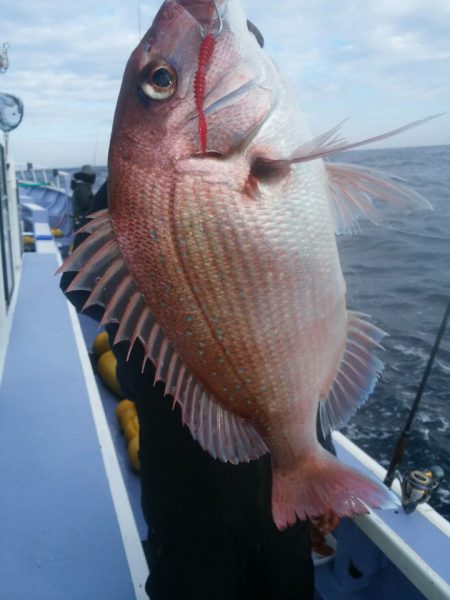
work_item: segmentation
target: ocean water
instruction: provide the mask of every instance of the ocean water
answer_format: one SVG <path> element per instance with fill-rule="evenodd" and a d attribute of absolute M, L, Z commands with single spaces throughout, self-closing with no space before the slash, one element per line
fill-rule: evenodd
<path fill-rule="evenodd" d="M 359 410 L 342 432 L 387 468 L 397 438 L 405 424 L 450 297 L 450 146 L 425 147 L 350 152 L 340 156 L 338 160 L 368 166 L 403 178 L 408 186 L 425 197 L 433 205 L 433 210 L 409 214 L 387 211 L 386 226 L 375 226 L 362 221 L 359 235 L 339 236 L 338 241 L 342 265 L 348 289 L 349 308 L 371 315 L 371 321 L 390 335 L 382 342 L 385 350 L 379 354 L 385 364 L 383 375 L 367 404 Z M 425 469 L 438 464 L 444 469 L 445 477 L 430 503 L 441 514 L 450 520 L 450 327 L 449 323 L 414 422 L 406 454 L 400 470 L 414 468 Z"/>
<path fill-rule="evenodd" d="M 337 237 L 341 260 L 348 289 L 349 308 L 371 315 L 371 321 L 389 334 L 383 343 L 385 350 L 379 354 L 385 364 L 383 375 L 369 401 L 352 419 L 343 432 L 370 455 L 387 467 L 397 438 L 406 421 L 450 296 L 450 146 L 357 151 L 340 155 L 338 160 L 368 166 L 404 178 L 406 184 L 429 200 L 434 210 L 406 214 L 386 210 L 386 225 L 378 226 L 362 221 L 360 234 Z M 425 469 L 438 464 L 445 470 L 445 478 L 430 502 L 438 512 L 450 520 L 450 323 L 423 396 L 420 409 L 414 421 L 407 452 L 400 467 L 402 471 L 412 468 Z M 106 168 L 98 168 L 97 188 L 106 179 Z"/>

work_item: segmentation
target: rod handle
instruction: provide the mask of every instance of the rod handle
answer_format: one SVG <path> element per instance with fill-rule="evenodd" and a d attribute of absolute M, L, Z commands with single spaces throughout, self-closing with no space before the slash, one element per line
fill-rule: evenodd
<path fill-rule="evenodd" d="M 407 448 L 408 443 L 409 439 L 409 433 L 404 431 L 403 431 L 396 444 L 387 473 L 384 480 L 385 485 L 390 488 L 395 477 L 395 474 L 397 467 L 400 463 Z"/>

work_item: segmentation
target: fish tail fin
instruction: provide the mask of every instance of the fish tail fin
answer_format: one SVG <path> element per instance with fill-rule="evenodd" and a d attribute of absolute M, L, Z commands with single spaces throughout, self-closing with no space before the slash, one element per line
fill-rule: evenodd
<path fill-rule="evenodd" d="M 328 452 L 322 451 L 319 457 L 309 461 L 299 460 L 292 469 L 273 467 L 272 497 L 272 513 L 275 524 L 280 530 L 294 524 L 299 519 L 315 518 L 332 511 L 339 516 L 350 516 L 369 512 L 369 508 L 393 508 L 398 507 L 399 503 L 395 495 L 379 481 L 365 477 L 354 470 L 344 465 Z"/>

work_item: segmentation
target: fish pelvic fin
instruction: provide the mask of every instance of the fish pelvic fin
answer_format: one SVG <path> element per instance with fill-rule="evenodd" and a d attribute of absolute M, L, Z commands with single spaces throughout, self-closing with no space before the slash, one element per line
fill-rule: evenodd
<path fill-rule="evenodd" d="M 401 179 L 364 167 L 343 163 L 327 162 L 325 165 L 330 193 L 330 205 L 334 218 L 336 234 L 356 233 L 359 229 L 358 222 L 362 217 L 368 219 L 375 225 L 382 224 L 384 220 L 382 213 L 378 207 L 374 205 L 373 200 L 380 200 L 380 206 L 390 205 L 399 210 L 409 212 L 419 210 L 432 209 L 430 203 L 422 196 L 400 183 Z"/>
<path fill-rule="evenodd" d="M 183 422 L 189 429 L 194 439 L 215 458 L 236 464 L 253 460 L 268 452 L 265 442 L 250 422 L 226 410 L 202 385 L 190 371 L 155 319 L 145 297 L 137 287 L 123 258 L 113 230 L 109 210 L 104 210 L 94 214 L 80 232 L 88 235 L 58 269 L 58 273 L 71 272 L 76 274 L 66 289 L 66 293 L 81 291 L 86 293 L 87 297 L 82 311 L 94 305 L 103 309 L 102 325 L 111 324 L 118 325 L 113 345 L 123 342 L 129 342 L 128 358 L 135 344 L 140 343 L 144 349 L 143 371 L 147 361 L 151 361 L 155 371 L 155 380 L 164 382 L 166 395 L 172 396 L 181 409 Z"/>
<path fill-rule="evenodd" d="M 341 463 L 327 451 L 320 449 L 320 455 L 311 460 L 300 460 L 291 468 L 273 468 L 272 499 L 272 514 L 275 525 L 281 530 L 294 524 L 297 520 L 314 519 L 332 511 L 340 517 L 350 517 L 357 514 L 368 514 L 371 508 L 397 508 L 399 504 L 398 498 L 379 481 L 367 477 Z"/>
<path fill-rule="evenodd" d="M 320 421 L 324 435 L 330 430 L 338 429 L 344 426 L 361 405 L 365 403 L 371 394 L 383 369 L 383 364 L 376 354 L 376 350 L 383 349 L 380 342 L 388 334 L 365 320 L 365 315 L 350 311 L 348 313 L 346 348 L 335 379 L 326 400 L 322 400 L 319 404 Z"/>

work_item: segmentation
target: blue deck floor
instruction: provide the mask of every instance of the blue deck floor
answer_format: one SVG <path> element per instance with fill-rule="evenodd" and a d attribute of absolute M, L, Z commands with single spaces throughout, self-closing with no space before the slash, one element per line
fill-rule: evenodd
<path fill-rule="evenodd" d="M 111 477 L 107 475 L 72 326 L 67 302 L 58 288 L 59 279 L 53 275 L 57 267 L 55 254 L 26 254 L 0 390 L 0 562 L 3 575 L 0 579 L 0 598 L 19 600 L 106 599 L 129 600 L 136 597 L 136 581 L 133 583 L 110 487 Z"/>
<path fill-rule="evenodd" d="M 0 578 L 0 600 L 127 600 L 144 598 L 145 567 L 136 570 L 133 557 L 144 563 L 140 540 L 146 533 L 139 505 L 139 482 L 128 463 L 126 445 L 115 420 L 114 410 L 118 401 L 93 375 L 86 352 L 97 332 L 96 324 L 88 318 L 81 318 L 83 359 L 67 302 L 59 289 L 59 278 L 53 276 L 57 266 L 55 254 L 26 254 L 0 391 L 0 563 L 4 576 Z M 325 600 L 393 597 L 424 598 L 377 549 L 349 519 L 339 536 L 337 560 L 317 570 L 318 597 Z M 418 514 L 406 516 L 400 511 L 377 511 L 378 517 L 440 574 L 444 582 L 450 582 L 449 539 Z M 338 449 L 343 461 L 361 468 L 356 459 L 343 448 Z M 129 536 L 123 525 L 131 516 L 134 532 Z M 118 481 L 123 487 L 122 497 L 114 492 Z M 98 405 L 92 402 L 92 386 L 97 396 Z M 121 503 L 128 512 L 125 521 L 121 513 Z M 436 589 L 433 598 L 447 598 Z M 111 470 L 111 456 L 117 467 Z M 352 576 L 355 567 L 359 577 Z"/>

